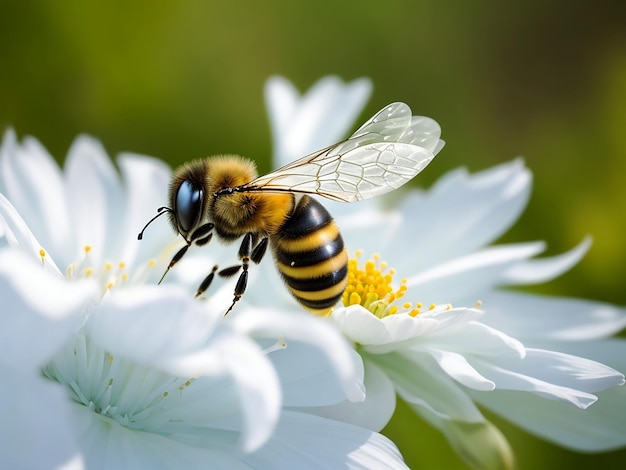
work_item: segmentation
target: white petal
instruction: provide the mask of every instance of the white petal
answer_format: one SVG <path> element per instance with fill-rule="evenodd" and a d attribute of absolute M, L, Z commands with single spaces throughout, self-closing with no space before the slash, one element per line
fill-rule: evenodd
<path fill-rule="evenodd" d="M 0 225 L 4 227 L 3 234 L 6 239 L 7 244 L 15 247 L 19 247 L 20 251 L 28 254 L 33 259 L 41 259 L 40 250 L 43 248 L 26 223 L 9 201 L 0 193 Z M 46 256 L 43 265 L 45 270 L 57 275 L 62 276 L 54 261 L 50 256 Z"/>
<path fill-rule="evenodd" d="M 0 342 L 3 362 L 28 370 L 43 366 L 51 357 L 75 331 L 82 319 L 82 313 L 87 303 L 92 300 L 96 292 L 95 285 L 89 282 L 69 283 L 47 272 L 24 254 L 5 247 L 0 253 L 0 297 L 2 301 L 0 312 Z"/>
<path fill-rule="evenodd" d="M 330 318 L 336 323 L 339 328 L 349 341 L 358 344 L 369 345 L 386 344 L 393 342 L 393 338 L 382 321 L 360 305 L 355 305 L 344 308 L 340 308 L 333 311 Z"/>
<path fill-rule="evenodd" d="M 255 343 L 245 337 L 234 334 L 221 323 L 222 313 L 207 315 L 202 308 L 202 303 L 189 298 L 184 291 L 168 286 L 145 286 L 116 293 L 103 301 L 96 312 L 92 313 L 86 326 L 86 330 L 96 343 L 110 352 L 160 369 L 179 376 L 232 376 L 244 412 L 243 417 L 245 423 L 242 433 L 242 444 L 244 449 L 249 451 L 258 448 L 269 436 L 278 417 L 281 401 L 279 380 L 271 364 Z"/>
<path fill-rule="evenodd" d="M 84 456 L 87 468 L 96 469 L 126 468 L 130 469 L 159 468 L 179 468 L 196 469 L 208 467 L 249 470 L 249 466 L 241 462 L 239 455 L 235 450 L 235 439 L 231 433 L 215 431 L 203 435 L 208 444 L 202 447 L 202 442 L 192 445 L 161 434 L 126 428 L 111 420 L 100 416 L 81 406 L 76 406 L 73 415 L 79 438 L 79 443 Z"/>
<path fill-rule="evenodd" d="M 493 241 L 508 229 L 519 216 L 529 197 L 532 177 L 520 159 L 471 175 L 461 169 L 446 174 L 427 192 L 411 191 L 395 211 L 402 216 L 395 228 L 395 237 L 383 238 L 376 251 L 381 253 L 382 257 L 401 273 L 409 274 L 424 270 L 469 254 Z M 362 247 L 359 238 L 347 239 L 354 248 Z M 363 232 L 361 236 L 367 244 L 368 232 Z"/>
<path fill-rule="evenodd" d="M 499 358 L 492 358 L 492 364 L 485 364 L 477 366 L 483 374 L 494 381 L 499 389 L 518 390 L 530 392 L 546 398 L 568 402 L 580 408 L 586 408 L 595 402 L 598 398 L 591 393 L 600 391 L 610 387 L 624 383 L 624 376 L 618 372 L 597 362 L 578 357 L 556 352 L 529 348 L 525 358 L 519 360 Z"/>
<path fill-rule="evenodd" d="M 0 414 L 2 418 L 0 425 L 0 468 L 17 468 L 40 469 L 59 468 L 73 463 L 72 468 L 82 468 L 70 421 L 68 419 L 70 404 L 63 387 L 21 369 L 10 367 L 0 364 L 0 371 L 4 386 L 0 387 Z"/>
<path fill-rule="evenodd" d="M 396 403 L 395 390 L 393 385 L 383 370 L 368 360 L 365 367 L 365 380 L 366 396 L 364 401 L 356 403 L 348 401 L 344 401 L 335 405 L 313 408 L 309 407 L 299 409 L 320 416 L 341 421 L 375 431 L 380 431 L 390 420 L 394 412 Z"/>
<path fill-rule="evenodd" d="M 479 422 L 483 420 L 482 415 L 464 390 L 442 370 L 430 355 L 424 352 L 406 352 L 401 355 L 397 353 L 382 355 L 370 355 L 369 358 L 385 371 L 394 384 L 399 395 L 409 403 L 423 408 L 446 420 L 456 420 L 470 422 Z"/>
<path fill-rule="evenodd" d="M 477 390 L 486 391 L 490 391 L 495 389 L 495 384 L 483 376 L 473 367 L 463 355 L 447 351 L 430 349 L 429 352 L 435 359 L 444 372 L 466 387 Z"/>
<path fill-rule="evenodd" d="M 142 241 L 137 240 L 137 235 L 143 227 L 157 212 L 157 207 L 167 206 L 167 196 L 168 186 L 171 175 L 169 167 L 160 161 L 149 157 L 126 153 L 120 155 L 117 160 L 123 178 L 125 194 L 124 215 L 125 219 L 121 222 L 109 227 L 109 236 L 120 240 L 121 245 L 115 253 L 120 253 L 120 260 L 124 260 L 128 265 L 136 263 L 137 258 L 142 261 L 155 257 L 162 251 L 164 246 L 174 240 L 175 236 L 167 220 L 161 220 L 150 227 Z"/>
<path fill-rule="evenodd" d="M 286 351 L 276 351 L 269 356 L 283 377 L 283 385 L 287 386 L 286 378 L 290 387 L 296 387 L 302 392 L 301 388 L 312 382 L 323 380 L 326 390 L 313 389 L 312 393 L 319 394 L 317 399 L 310 394 L 290 393 L 284 398 L 291 404 L 299 406 L 311 406 L 331 404 L 346 398 L 352 401 L 362 401 L 364 397 L 363 386 L 363 372 L 360 363 L 356 362 L 352 348 L 336 328 L 327 320 L 302 312 L 290 312 L 270 311 L 256 308 L 241 310 L 229 319 L 237 330 L 258 339 L 263 338 L 272 341 L 281 338 L 287 343 Z M 294 371 L 302 367 L 302 360 L 307 357 L 307 370 Z M 290 369 L 294 375 L 288 378 Z M 289 350 L 293 344 L 294 354 Z"/>
<path fill-rule="evenodd" d="M 406 294 L 407 298 L 417 298 L 423 303 L 430 303 L 441 304 L 450 303 L 464 305 L 473 303 L 482 298 L 484 294 L 500 283 L 503 273 L 515 263 L 533 256 L 544 250 L 545 246 L 542 242 L 494 246 L 448 262 L 408 278 L 409 290 Z M 424 294 L 429 298 L 423 299 Z"/>
<path fill-rule="evenodd" d="M 115 252 L 107 245 L 117 243 L 117 237 L 107 238 L 108 229 L 119 225 L 122 221 L 119 211 L 124 207 L 121 203 L 122 193 L 118 175 L 110 159 L 101 144 L 96 140 L 86 136 L 78 136 L 70 148 L 65 166 L 65 171 L 69 211 L 73 219 L 71 223 L 76 235 L 74 259 L 79 259 L 85 245 L 89 245 L 92 249 L 90 253 L 96 265 L 103 263 L 106 253 Z M 118 260 L 105 260 L 115 262 Z"/>
<path fill-rule="evenodd" d="M 281 416 L 279 426 L 267 445 L 244 460 L 253 468 L 258 469 L 295 468 L 299 470 L 327 468 L 374 469 L 406 469 L 403 459 L 394 444 L 382 435 L 348 424 L 308 414 L 286 411 Z"/>
<path fill-rule="evenodd" d="M 575 341 L 606 337 L 617 333 L 626 327 L 626 309 L 603 303 L 582 299 L 542 296 L 517 292 L 493 291 L 482 297 L 486 313 L 481 321 L 498 329 L 509 333 L 525 341 L 543 338 Z"/>
<path fill-rule="evenodd" d="M 420 342 L 415 342 L 411 348 L 427 347 L 432 348 L 440 348 L 470 356 L 488 359 L 494 357 L 501 359 L 506 358 L 519 359 L 525 357 L 526 351 L 524 345 L 514 338 L 477 321 L 464 322 L 460 321 L 455 323 L 449 323 L 434 332 L 429 336 L 422 338 Z M 458 309 L 463 312 L 466 309 Z"/>
<path fill-rule="evenodd" d="M 366 79 L 358 79 L 345 85 L 337 77 L 327 76 L 317 82 L 299 101 L 292 85 L 282 77 L 271 77 L 266 86 L 266 100 L 274 137 L 274 162 L 280 166 L 293 160 L 340 141 L 347 136 L 351 126 L 367 100 L 371 90 L 371 82 Z"/>
<path fill-rule="evenodd" d="M 517 263 L 505 272 L 501 284 L 504 285 L 516 285 L 540 283 L 549 281 L 559 276 L 570 269 L 580 261 L 587 252 L 591 245 L 591 238 L 587 237 L 577 246 L 573 249 L 567 252 L 557 256 L 526 260 Z"/>
<path fill-rule="evenodd" d="M 60 168 L 42 145 L 35 138 L 25 138 L 22 146 L 18 145 L 14 132 L 8 132 L 5 137 L 0 154 L 0 177 L 4 182 L 5 194 L 49 252 L 56 257 L 62 257 L 68 250 L 73 240 L 71 225 L 65 222 L 69 219 L 66 203 L 64 186 Z"/>
<path fill-rule="evenodd" d="M 535 395 L 520 392 L 496 391 L 489 394 L 472 393 L 473 398 L 487 408 L 499 414 L 508 420 L 532 433 L 550 441 L 577 451 L 604 451 L 613 450 L 626 445 L 626 414 L 624 408 L 626 401 L 626 387 L 615 387 L 599 394 L 599 401 L 586 409 L 576 408 L 567 403 L 544 399 Z"/>

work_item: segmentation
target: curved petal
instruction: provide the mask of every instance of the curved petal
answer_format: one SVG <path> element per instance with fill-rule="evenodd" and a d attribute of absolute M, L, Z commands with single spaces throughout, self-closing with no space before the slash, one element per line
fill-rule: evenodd
<path fill-rule="evenodd" d="M 591 393 L 607 389 L 624 383 L 624 376 L 618 372 L 600 363 L 579 357 L 551 351 L 528 348 L 524 359 L 504 358 L 494 358 L 489 362 L 473 363 L 481 373 L 495 382 L 498 389 L 518 390 L 529 392 L 545 398 L 567 402 L 584 409 L 594 403 L 598 398 Z"/>
<path fill-rule="evenodd" d="M 538 436 L 575 451 L 609 451 L 626 445 L 626 421 L 623 408 L 626 401 L 626 387 L 615 387 L 599 394 L 599 401 L 586 409 L 576 408 L 567 403 L 551 400 L 546 400 L 533 394 L 511 391 L 495 391 L 489 394 L 471 393 L 472 397 L 479 403 L 517 425 Z"/>
<path fill-rule="evenodd" d="M 245 424 L 242 435 L 244 449 L 251 451 L 262 445 L 270 435 L 278 417 L 281 404 L 280 386 L 274 368 L 256 344 L 246 337 L 234 334 L 220 321 L 221 315 L 207 315 L 201 308 L 202 304 L 187 297 L 184 291 L 166 286 L 145 286 L 113 294 L 100 305 L 98 310 L 92 313 L 86 326 L 86 330 L 92 339 L 106 350 L 140 363 L 153 366 L 177 376 L 232 376 L 244 412 L 243 417 Z"/>
<path fill-rule="evenodd" d="M 409 289 L 406 294 L 407 298 L 418 299 L 425 304 L 433 303 L 438 304 L 452 303 L 462 305 L 473 304 L 501 282 L 502 273 L 521 260 L 529 258 L 543 251 L 545 245 L 541 242 L 505 245 L 488 247 L 483 250 L 448 262 L 431 269 L 412 276 L 408 278 Z M 400 273 L 405 272 L 397 268 Z M 424 299 L 424 294 L 429 297 Z"/>
<path fill-rule="evenodd" d="M 43 263 L 44 269 L 60 277 L 61 274 L 53 259 L 49 255 L 42 258 L 41 251 L 43 248 L 26 223 L 10 202 L 0 193 L 0 223 L 3 227 L 3 235 L 6 239 L 7 245 L 17 247 L 23 252 L 29 255 L 32 260 L 39 259 Z"/>
<path fill-rule="evenodd" d="M 172 437 L 150 432 L 139 432 L 121 425 L 110 419 L 101 416 L 82 406 L 75 406 L 72 415 L 79 442 L 87 468 L 93 469 L 126 468 L 197 468 L 200 461 L 206 466 L 217 468 L 231 468 L 235 470 L 249 470 L 249 465 L 240 461 L 238 454 L 228 451 L 236 449 L 236 433 L 214 431 L 206 434 L 206 442 L 213 441 L 213 445 L 192 444 L 174 439 Z"/>
<path fill-rule="evenodd" d="M 120 259 L 129 264 L 136 263 L 137 259 L 144 261 L 163 251 L 163 247 L 175 240 L 176 236 L 171 229 L 170 224 L 164 220 L 157 224 L 151 225 L 149 231 L 141 241 L 137 241 L 137 235 L 142 228 L 156 213 L 157 207 L 167 206 L 167 190 L 171 176 L 171 171 L 167 165 L 160 161 L 146 156 L 124 153 L 119 156 L 117 161 L 121 172 L 125 191 L 124 222 L 109 227 L 109 237 L 119 240 L 120 247 L 114 252 L 120 254 Z"/>
<path fill-rule="evenodd" d="M 72 245 L 73 235 L 71 224 L 65 223 L 69 217 L 66 202 L 66 195 L 60 168 L 42 145 L 35 138 L 29 137 L 24 139 L 23 145 L 19 145 L 14 132 L 9 131 L 5 136 L 0 153 L 0 174 L 7 197 L 48 251 L 55 257 L 62 257 Z M 70 261 L 58 259 L 64 263 Z"/>
<path fill-rule="evenodd" d="M 65 166 L 65 171 L 69 212 L 74 220 L 70 222 L 76 234 L 75 253 L 71 254 L 73 259 L 79 259 L 84 246 L 89 245 L 91 249 L 90 253 L 96 265 L 104 264 L 106 253 L 113 253 L 112 249 L 117 241 L 117 237 L 107 238 L 108 227 L 118 227 L 122 220 L 119 211 L 123 208 L 121 187 L 118 174 L 102 145 L 96 140 L 86 136 L 78 136 L 70 148 Z"/>
<path fill-rule="evenodd" d="M 587 252 L 591 245 L 591 237 L 586 237 L 580 244 L 568 252 L 555 256 L 536 259 L 523 260 L 513 266 L 506 271 L 503 276 L 502 285 L 519 285 L 541 283 L 549 281 L 557 277 L 566 272 L 579 262 Z"/>
<path fill-rule="evenodd" d="M 535 295 L 521 292 L 492 291 L 482 297 L 485 313 L 481 321 L 499 330 L 509 333 L 526 342 L 544 339 L 579 341 L 606 337 L 617 333 L 626 327 L 626 309 L 605 303 L 582 299 Z"/>
<path fill-rule="evenodd" d="M 471 175 L 462 169 L 452 171 L 441 177 L 431 189 L 424 192 L 410 191 L 395 211 L 401 214 L 401 220 L 394 236 L 378 249 L 384 259 L 401 272 L 412 273 L 427 269 L 469 254 L 493 241 L 511 226 L 525 207 L 529 198 L 532 177 L 520 158 L 511 162 Z M 368 234 L 364 232 L 362 236 L 366 238 Z"/>
<path fill-rule="evenodd" d="M 282 415 L 277 429 L 268 444 L 255 453 L 243 458 L 251 467 L 262 469 L 291 468 L 316 470 L 321 468 L 382 469 L 403 469 L 407 468 L 396 446 L 388 439 L 380 434 L 339 421 L 329 420 L 318 416 L 290 411 L 285 411 Z"/>
<path fill-rule="evenodd" d="M 0 426 L 0 468 L 26 468 L 33 469 L 68 468 L 79 469 L 83 467 L 71 423 L 68 419 L 70 403 L 62 386 L 55 384 L 36 375 L 28 373 L 22 369 L 0 365 L 0 373 L 7 386 L 0 387 L 0 412 L 2 419 Z"/>
<path fill-rule="evenodd" d="M 314 414 L 331 419 L 341 421 L 375 431 L 380 431 L 390 420 L 394 412 L 396 403 L 395 388 L 383 370 L 370 361 L 365 359 L 365 381 L 366 395 L 365 400 L 357 403 L 348 401 L 344 401 L 335 405 L 320 407 L 312 407 L 300 408 L 299 410 Z"/>
<path fill-rule="evenodd" d="M 464 390 L 452 379 L 445 373 L 428 353 L 413 352 L 409 354 L 401 355 L 397 353 L 382 355 L 373 355 L 369 358 L 386 372 L 393 383 L 398 393 L 407 403 L 423 408 L 445 420 L 456 420 L 468 422 L 479 422 L 485 419 Z"/>
<path fill-rule="evenodd" d="M 360 401 L 364 399 L 362 366 L 355 359 L 353 350 L 341 334 L 328 320 L 310 315 L 303 312 L 285 312 L 256 309 L 238 311 L 232 318 L 232 325 L 239 331 L 258 339 L 267 339 L 271 341 L 282 338 L 287 345 L 287 351 L 277 351 L 269 356 L 283 376 L 283 386 L 299 388 L 312 381 L 324 379 L 326 390 L 319 392 L 315 386 L 315 393 L 321 393 L 316 399 L 308 394 L 302 395 L 289 394 L 289 404 L 297 406 L 313 406 L 317 404 L 310 400 L 318 400 L 318 404 L 331 404 L 346 398 L 352 401 Z M 296 359 L 307 357 L 307 370 L 296 371 L 303 364 Z M 292 370 L 292 376 L 283 375 Z M 291 343 L 293 347 L 294 352 L 289 352 Z"/>
<path fill-rule="evenodd" d="M 334 76 L 327 76 L 316 82 L 301 99 L 292 84 L 282 77 L 271 77 L 266 84 L 265 95 L 272 130 L 274 146 L 274 164 L 280 166 L 344 139 L 358 114 L 362 109 L 371 91 L 371 82 L 367 79 L 358 79 L 345 85 L 340 79 Z"/>
<path fill-rule="evenodd" d="M 27 370 L 34 370 L 38 367 L 42 367 L 74 332 L 82 320 L 82 314 L 85 304 L 92 300 L 96 292 L 95 286 L 92 282 L 69 283 L 45 271 L 26 255 L 11 249 L 3 249 L 0 253 L 0 297 L 2 301 L 0 312 L 0 341 L 2 356 L 0 361 Z"/>
<path fill-rule="evenodd" d="M 428 351 L 435 359 L 444 372 L 461 384 L 471 389 L 486 391 L 494 390 L 496 386 L 494 382 L 481 375 L 469 362 L 463 355 L 447 351 L 432 349 Z"/>

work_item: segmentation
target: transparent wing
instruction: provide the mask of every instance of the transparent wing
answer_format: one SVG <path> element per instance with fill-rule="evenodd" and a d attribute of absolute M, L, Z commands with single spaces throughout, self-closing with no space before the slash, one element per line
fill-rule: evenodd
<path fill-rule="evenodd" d="M 302 158 L 236 189 L 238 191 L 283 191 L 316 194 L 336 201 L 353 202 L 373 197 L 392 191 L 411 179 L 426 167 L 443 146 L 440 136 L 440 126 L 433 120 L 426 117 L 411 116 L 411 109 L 405 103 L 392 103 L 381 110 L 356 131 L 349 139 Z"/>

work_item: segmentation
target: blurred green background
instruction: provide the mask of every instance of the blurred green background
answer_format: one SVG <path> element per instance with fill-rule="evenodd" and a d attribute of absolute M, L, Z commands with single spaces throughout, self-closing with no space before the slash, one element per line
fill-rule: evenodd
<path fill-rule="evenodd" d="M 394 99 L 408 102 L 416 113 L 434 117 L 442 126 L 447 148 L 418 180 L 427 185 L 447 170 L 462 165 L 476 171 L 523 154 L 536 179 L 528 211 L 503 241 L 548 240 L 550 255 L 572 248 L 587 234 L 595 236 L 592 251 L 570 274 L 534 290 L 553 294 L 589 297 L 626 305 L 626 245 L 623 234 L 626 227 L 626 2 L 541 1 L 511 2 L 397 1 L 241 1 L 215 2 L 196 0 L 139 2 L 27 1 L 2 0 L 0 18 L 0 127 L 14 126 L 19 135 L 34 134 L 61 162 L 77 133 L 88 133 L 100 138 L 112 156 L 126 150 L 162 157 L 173 166 L 194 157 L 223 152 L 239 153 L 258 160 L 261 172 L 270 170 L 271 141 L 262 93 L 268 75 L 285 74 L 302 92 L 323 75 L 336 74 L 347 80 L 367 75 L 374 81 L 374 91 L 362 119 Z M 519 468 L 549 469 L 592 466 L 622 468 L 626 459 L 626 451 L 590 456 L 573 453 L 540 441 L 494 418 L 514 447 Z M 465 468 L 440 436 L 415 419 L 395 419 L 386 430 L 413 468 Z"/>

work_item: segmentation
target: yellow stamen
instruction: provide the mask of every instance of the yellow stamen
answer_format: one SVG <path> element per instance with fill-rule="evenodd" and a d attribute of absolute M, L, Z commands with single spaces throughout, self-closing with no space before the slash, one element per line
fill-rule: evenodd
<path fill-rule="evenodd" d="M 398 312 L 399 307 L 391 304 L 404 296 L 408 288 L 406 279 L 402 279 L 399 287 L 394 290 L 393 283 L 394 269 L 388 269 L 388 263 L 380 260 L 380 254 L 375 254 L 365 262 L 363 268 L 359 267 L 359 260 L 362 254 L 362 250 L 357 250 L 356 257 L 349 260 L 348 265 L 348 284 L 344 293 L 342 301 L 345 306 L 354 305 L 361 305 L 378 317 L 382 317 L 394 314 Z M 403 310 L 411 309 L 412 303 L 404 303 Z"/>
<path fill-rule="evenodd" d="M 40 248 L 39 253 L 42 263 L 43 263 L 46 256 L 46 253 L 44 249 L 42 248 Z"/>

